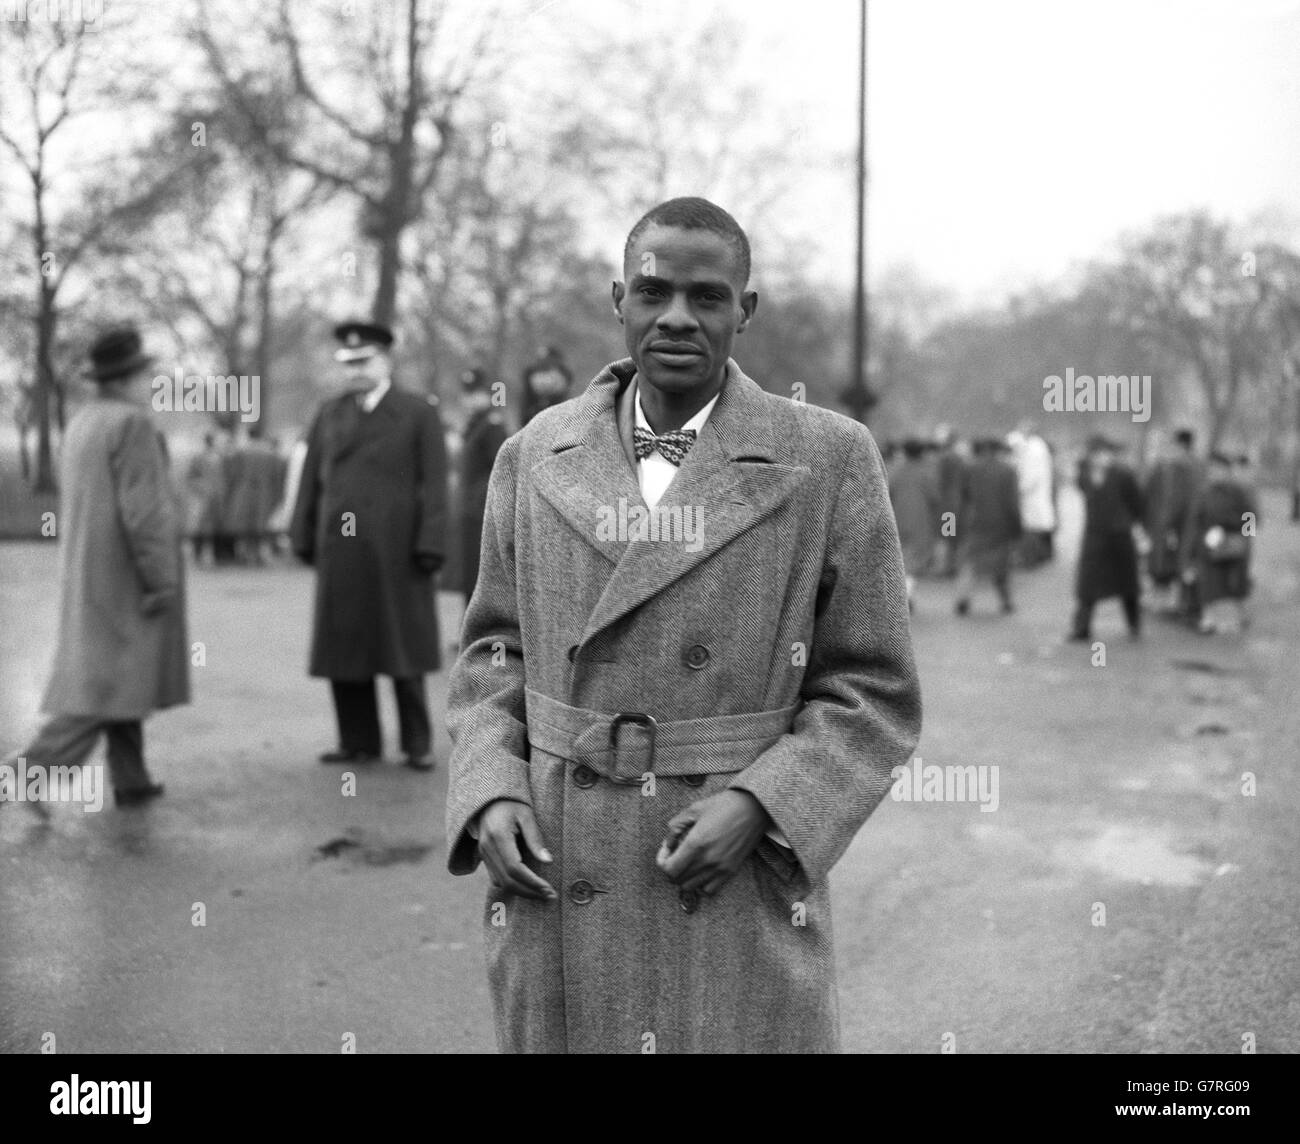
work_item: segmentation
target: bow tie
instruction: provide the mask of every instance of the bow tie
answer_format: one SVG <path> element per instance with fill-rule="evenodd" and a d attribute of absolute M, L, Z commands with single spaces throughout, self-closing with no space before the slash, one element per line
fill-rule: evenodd
<path fill-rule="evenodd" d="M 650 430 L 640 426 L 634 426 L 634 449 L 637 460 L 643 460 L 656 450 L 674 466 L 679 466 L 695 442 L 696 438 L 696 431 L 691 429 L 671 431 L 661 435 L 656 435 Z"/>

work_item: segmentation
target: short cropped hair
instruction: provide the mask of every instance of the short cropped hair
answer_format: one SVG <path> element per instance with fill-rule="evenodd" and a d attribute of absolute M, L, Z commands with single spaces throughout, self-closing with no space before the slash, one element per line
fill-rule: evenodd
<path fill-rule="evenodd" d="M 743 229 L 729 213 L 706 199 L 695 197 L 679 197 L 660 203 L 641 217 L 628 234 L 624 250 L 624 263 L 630 257 L 634 244 L 646 229 L 653 224 L 684 229 L 707 230 L 721 237 L 731 245 L 736 252 L 739 260 L 743 286 L 747 285 L 751 269 L 751 254 L 749 241 Z"/>

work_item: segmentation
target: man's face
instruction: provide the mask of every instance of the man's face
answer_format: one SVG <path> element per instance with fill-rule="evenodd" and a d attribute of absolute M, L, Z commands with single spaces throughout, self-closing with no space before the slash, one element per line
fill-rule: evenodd
<path fill-rule="evenodd" d="M 624 269 L 625 281 L 613 283 L 613 307 L 624 329 L 627 349 L 644 384 L 675 395 L 720 387 L 735 335 L 745 329 L 757 305 L 757 293 L 744 289 L 738 252 L 723 238 L 710 231 L 650 225 L 630 250 Z"/>
<path fill-rule="evenodd" d="M 380 350 L 361 360 L 340 363 L 348 388 L 372 388 L 388 377 L 390 368 L 387 355 Z"/>

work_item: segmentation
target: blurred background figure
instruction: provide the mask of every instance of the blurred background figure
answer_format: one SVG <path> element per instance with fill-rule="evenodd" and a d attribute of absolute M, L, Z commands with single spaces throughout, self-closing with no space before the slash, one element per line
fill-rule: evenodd
<path fill-rule="evenodd" d="M 237 522 L 233 510 L 234 501 L 241 495 L 238 491 L 242 485 L 244 462 L 241 449 L 234 430 L 230 428 L 224 428 L 217 439 L 222 462 L 222 495 L 216 515 L 216 530 L 213 541 L 214 564 L 220 566 L 231 565 L 236 559 L 235 526 Z"/>
<path fill-rule="evenodd" d="M 1054 471 L 1052 454 L 1047 443 L 1036 431 L 1031 421 L 1024 421 L 1009 435 L 1008 440 L 1018 480 L 1023 535 L 1019 550 L 1019 564 L 1029 570 L 1051 560 L 1053 553 L 1053 538 L 1057 524 L 1054 497 Z"/>
<path fill-rule="evenodd" d="M 1085 499 L 1085 517 L 1081 551 L 1076 576 L 1076 603 L 1070 639 L 1082 641 L 1090 640 L 1092 616 L 1096 603 L 1114 597 L 1120 597 L 1131 638 L 1139 638 L 1141 628 L 1136 530 L 1142 530 L 1143 509 L 1141 492 L 1132 471 L 1116 461 L 1117 444 L 1098 434 L 1090 438 L 1078 471 L 1078 486 Z"/>
<path fill-rule="evenodd" d="M 1195 455 L 1195 435 L 1186 428 L 1178 430 L 1151 470 L 1144 489 L 1145 523 L 1151 546 L 1147 559 L 1148 572 L 1155 586 L 1158 608 L 1165 615 L 1190 616 L 1195 606 L 1181 575 L 1184 534 L 1190 508 L 1204 477 L 1203 467 Z"/>
<path fill-rule="evenodd" d="M 227 494 L 226 530 L 233 546 L 233 557 L 236 562 L 247 565 L 263 565 L 266 560 L 264 548 L 272 516 L 280 502 L 284 489 L 286 466 L 272 445 L 263 439 L 244 437 L 232 451 Z"/>
<path fill-rule="evenodd" d="M 939 517 L 940 509 L 938 485 L 931 467 L 927 462 L 925 443 L 917 438 L 909 438 L 904 442 L 902 463 L 894 465 L 888 472 L 889 491 L 897 523 L 906 577 L 909 608 L 913 606 L 916 579 L 927 573 L 939 531 Z"/>
<path fill-rule="evenodd" d="M 147 372 L 154 359 L 143 351 L 141 336 L 132 326 L 104 333 L 92 346 L 89 376 L 97 385 L 96 396 L 78 411 L 68 426 L 61 461 L 61 597 L 58 639 L 51 676 L 41 707 L 51 715 L 24 754 L 29 765 L 76 766 L 85 763 L 102 735 L 106 737 L 109 773 L 117 805 L 139 805 L 163 793 L 163 785 L 152 780 L 144 759 L 143 720 L 153 711 L 190 702 L 190 685 L 182 545 L 182 517 L 171 478 L 166 443 L 150 419 Z"/>
<path fill-rule="evenodd" d="M 186 486 L 186 534 L 190 538 L 196 563 L 201 562 L 205 547 L 212 562 L 216 561 L 216 537 L 220 527 L 225 494 L 225 459 L 218 441 L 218 434 L 212 431 L 205 433 L 203 450 L 192 459 L 187 471 Z"/>
<path fill-rule="evenodd" d="M 463 371 L 460 377 L 463 401 L 469 413 L 464 427 L 458 461 L 459 519 L 461 562 L 461 587 L 467 605 L 477 582 L 483 521 L 486 505 L 488 482 L 497 453 L 508 435 L 502 410 L 493 406 L 491 384 L 483 370 L 475 368 Z"/>
<path fill-rule="evenodd" d="M 977 581 L 991 581 L 999 599 L 1002 613 L 1007 614 L 1014 610 L 1010 581 L 1012 551 L 1023 535 L 1017 472 L 1003 457 L 1003 444 L 992 437 L 974 442 L 974 460 L 964 467 L 957 517 L 957 531 L 960 569 L 958 577 L 955 610 L 962 617 L 969 612 L 973 587 Z"/>
<path fill-rule="evenodd" d="M 1235 613 L 1235 631 L 1241 631 L 1248 623 L 1244 602 L 1250 594 L 1249 566 L 1252 535 L 1258 518 L 1255 498 L 1235 474 L 1232 457 L 1217 451 L 1210 455 L 1208 471 L 1188 513 L 1183 550 L 1184 578 L 1196 583 L 1202 612 L 1198 628 L 1204 635 L 1231 629 L 1224 622 L 1227 612 Z"/>
<path fill-rule="evenodd" d="M 942 424 L 936 431 L 934 441 L 937 451 L 935 467 L 938 490 L 940 522 L 946 513 L 958 514 L 967 462 L 961 451 L 961 444 L 951 427 Z M 955 576 L 957 572 L 958 538 L 954 529 L 943 530 L 941 522 L 939 538 L 936 545 L 932 569 L 935 575 L 946 578 Z"/>
<path fill-rule="evenodd" d="M 524 404 L 523 413 L 523 424 L 527 424 L 539 411 L 566 400 L 569 396 L 572 383 L 572 374 L 559 349 L 551 345 L 540 348 L 536 359 L 526 367 L 523 376 Z"/>

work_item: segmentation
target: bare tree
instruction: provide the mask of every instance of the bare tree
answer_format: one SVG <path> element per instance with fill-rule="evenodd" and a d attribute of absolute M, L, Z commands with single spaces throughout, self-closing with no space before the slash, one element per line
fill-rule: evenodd
<path fill-rule="evenodd" d="M 374 249 L 378 271 L 371 315 L 388 324 L 395 318 L 405 236 L 435 189 L 464 100 L 487 66 L 492 22 L 484 19 L 477 41 L 456 52 L 438 51 L 438 37 L 446 23 L 448 6 L 428 0 L 402 0 L 399 19 L 391 19 L 378 5 L 359 16 L 348 6 L 315 4 L 306 20 L 294 13 L 303 7 L 281 0 L 265 30 L 274 50 L 274 60 L 242 60 L 216 36 L 206 0 L 201 0 L 193 33 L 215 71 L 230 105 L 245 117 L 253 134 L 284 163 L 310 173 L 324 185 L 355 197 L 359 206 L 361 235 Z M 269 74 L 277 86 L 282 78 L 294 102 L 294 114 L 268 122 L 265 105 L 250 95 L 266 88 Z"/>
<path fill-rule="evenodd" d="M 138 153 L 130 156 L 120 169 L 99 168 L 92 177 L 80 179 L 75 197 L 65 190 L 52 194 L 56 176 L 68 174 L 69 163 L 59 163 L 55 148 L 79 116 L 114 99 L 125 103 L 139 92 L 126 90 L 91 64 L 99 38 L 108 39 L 123 30 L 74 20 L 12 23 L 0 53 L 0 72 L 5 76 L 4 103 L 0 107 L 0 147 L 13 159 L 27 188 L 28 216 L 22 226 L 30 259 L 21 268 L 32 280 L 32 306 L 28 317 L 33 326 L 34 384 L 32 399 L 37 435 L 35 491 L 54 491 L 51 441 L 52 414 L 62 426 L 64 390 L 54 365 L 62 296 L 73 274 L 118 231 L 137 225 L 173 192 L 178 160 L 152 153 L 146 162 Z M 71 204 L 60 211 L 55 202 Z"/>

